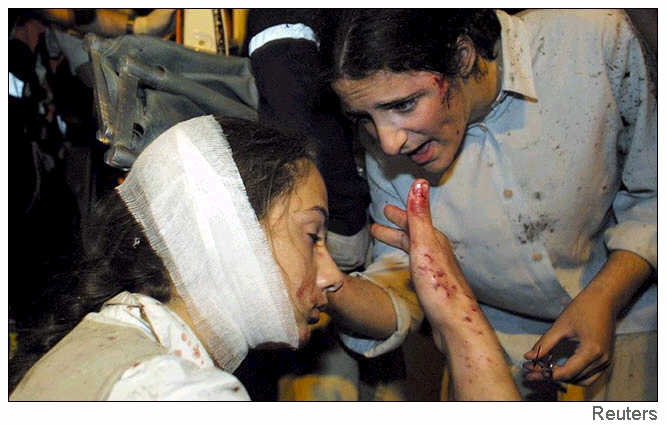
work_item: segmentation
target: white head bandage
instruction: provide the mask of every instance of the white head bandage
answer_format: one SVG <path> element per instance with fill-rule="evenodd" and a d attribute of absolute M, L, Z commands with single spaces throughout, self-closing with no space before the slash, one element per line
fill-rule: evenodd
<path fill-rule="evenodd" d="M 178 293 L 184 300 L 197 332 L 220 367 L 234 371 L 245 357 L 249 349 L 264 343 L 283 343 L 295 348 L 299 345 L 297 327 L 291 302 L 266 237 L 248 200 L 245 189 L 222 129 L 212 116 L 203 116 L 179 123 L 154 140 L 139 156 L 126 180 L 117 190 L 134 217 L 142 225 L 152 247 L 164 262 Z"/>

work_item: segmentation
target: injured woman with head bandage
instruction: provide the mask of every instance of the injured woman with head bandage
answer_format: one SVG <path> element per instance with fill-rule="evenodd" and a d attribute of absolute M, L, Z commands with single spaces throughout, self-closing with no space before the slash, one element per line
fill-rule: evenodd
<path fill-rule="evenodd" d="M 248 400 L 248 393 L 232 374 L 251 348 L 298 347 L 309 339 L 309 328 L 327 304 L 327 293 L 341 287 L 343 277 L 326 249 L 327 193 L 316 164 L 316 155 L 305 141 L 288 137 L 248 121 L 205 116 L 183 122 L 166 131 L 142 152 L 124 182 L 98 207 L 92 234 L 72 289 L 60 294 L 49 322 L 21 340 L 24 350 L 16 354 L 9 375 L 20 381 L 11 394 L 10 400 Z"/>
<path fill-rule="evenodd" d="M 307 142 L 245 120 L 204 116 L 179 123 L 158 137 L 139 155 L 126 179 L 95 209 L 79 266 L 72 274 L 71 287 L 55 286 L 43 319 L 19 336 L 19 348 L 9 362 L 9 400 L 249 400 L 248 392 L 233 374 L 250 349 L 289 347 L 296 349 L 309 340 L 309 325 L 317 321 L 330 293 L 336 293 L 347 280 L 332 260 L 325 242 L 327 227 L 327 192 L 318 168 L 316 151 Z M 446 238 L 431 225 L 426 181 L 418 181 L 409 195 L 407 211 L 389 211 L 405 231 L 395 229 L 399 247 L 410 252 L 416 293 L 432 326 L 437 347 L 448 354 L 452 378 L 461 397 L 477 393 L 488 399 L 517 397 L 498 342 L 457 265 Z M 396 318 L 396 333 L 407 332 L 407 323 Z M 345 320 L 347 316 L 332 308 L 334 320 Z"/>

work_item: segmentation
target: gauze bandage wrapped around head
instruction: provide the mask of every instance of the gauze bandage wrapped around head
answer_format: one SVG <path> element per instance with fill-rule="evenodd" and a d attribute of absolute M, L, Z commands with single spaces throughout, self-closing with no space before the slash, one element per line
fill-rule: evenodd
<path fill-rule="evenodd" d="M 227 141 L 218 122 L 210 115 L 179 123 L 162 134 L 141 153 L 125 181 L 117 190 L 135 219 L 141 224 L 152 247 L 163 261 L 179 295 L 183 298 L 196 330 L 219 366 L 229 371 L 235 370 L 250 349 L 262 344 L 274 343 L 295 348 L 299 345 L 297 327 L 292 306 L 278 266 L 273 256 L 266 236 L 251 206 Z"/>

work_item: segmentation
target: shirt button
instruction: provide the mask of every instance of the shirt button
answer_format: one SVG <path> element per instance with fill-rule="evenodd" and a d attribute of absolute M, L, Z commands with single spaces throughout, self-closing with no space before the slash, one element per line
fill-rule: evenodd
<path fill-rule="evenodd" d="M 503 192 L 504 197 L 507 199 L 508 199 L 512 198 L 513 194 L 513 191 L 509 189 L 505 189 Z"/>
<path fill-rule="evenodd" d="M 537 262 L 541 261 L 543 259 L 543 255 L 541 253 L 537 252 L 533 254 L 533 260 Z"/>

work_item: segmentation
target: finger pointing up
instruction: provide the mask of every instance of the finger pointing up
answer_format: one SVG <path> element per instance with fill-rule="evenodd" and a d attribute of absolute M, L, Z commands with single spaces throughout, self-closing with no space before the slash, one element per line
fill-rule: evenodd
<path fill-rule="evenodd" d="M 425 232 L 429 231 L 432 226 L 429 198 L 429 185 L 427 181 L 423 179 L 418 179 L 413 182 L 408 196 L 407 205 L 408 226 L 411 240 L 414 242 L 419 242 L 420 236 Z"/>

